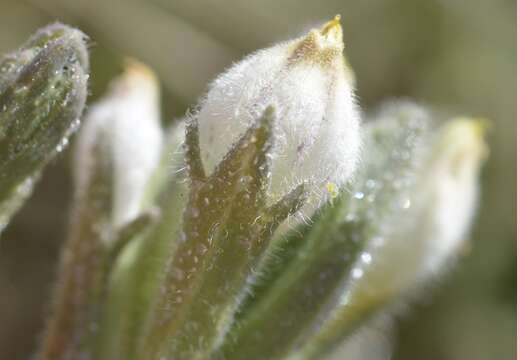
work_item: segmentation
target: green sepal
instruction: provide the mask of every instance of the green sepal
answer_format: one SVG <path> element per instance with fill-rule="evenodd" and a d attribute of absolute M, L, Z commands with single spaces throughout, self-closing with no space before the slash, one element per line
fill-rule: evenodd
<path fill-rule="evenodd" d="M 269 182 L 269 165 L 273 145 L 274 111 L 269 107 L 257 122 L 251 126 L 223 159 L 210 176 L 203 178 L 200 168 L 200 159 L 196 125 L 192 123 L 187 129 L 186 143 L 187 167 L 190 171 L 191 183 L 188 203 L 184 211 L 182 229 L 150 318 L 149 327 L 144 337 L 145 341 L 140 351 L 139 359 L 150 359 L 161 356 L 179 359 L 203 359 L 217 343 L 221 341 L 237 307 L 247 288 L 247 281 L 251 278 L 255 267 L 267 248 L 276 228 L 285 218 L 298 210 L 304 202 L 303 184 L 272 206 L 267 205 L 266 193 Z"/>

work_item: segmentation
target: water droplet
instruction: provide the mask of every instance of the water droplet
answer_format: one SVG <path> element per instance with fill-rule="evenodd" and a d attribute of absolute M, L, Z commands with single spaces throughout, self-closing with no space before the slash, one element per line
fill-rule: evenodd
<path fill-rule="evenodd" d="M 360 199 L 359 200 L 364 198 L 364 193 L 362 192 L 358 192 L 354 194 L 354 198 L 356 199 Z"/>
<path fill-rule="evenodd" d="M 363 253 L 362 253 L 360 257 L 362 262 L 366 264 L 370 264 L 372 260 L 372 255 L 366 252 L 365 252 Z"/>
<path fill-rule="evenodd" d="M 57 144 L 56 150 L 58 153 L 63 151 L 69 143 L 68 138 L 64 137 L 58 145 Z"/>
<path fill-rule="evenodd" d="M 354 279 L 358 279 L 362 278 L 362 277 L 364 273 L 362 269 L 358 268 L 353 268 L 351 272 L 352 278 Z"/>

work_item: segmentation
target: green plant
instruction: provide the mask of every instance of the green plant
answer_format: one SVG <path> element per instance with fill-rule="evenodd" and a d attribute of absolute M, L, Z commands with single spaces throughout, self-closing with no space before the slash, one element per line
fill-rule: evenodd
<path fill-rule="evenodd" d="M 256 53 L 217 78 L 197 111 L 164 132 L 160 126 L 158 82 L 149 68 L 130 60 L 125 73 L 117 79 L 104 99 L 90 108 L 76 142 L 74 171 L 75 195 L 67 242 L 63 250 L 52 310 L 38 355 L 38 359 L 321 359 L 338 353 L 346 357 L 351 336 L 380 315 L 390 317 L 393 306 L 420 291 L 423 285 L 442 273 L 461 248 L 476 206 L 478 172 L 485 153 L 482 122 L 462 117 L 443 122 L 438 115 L 409 102 L 388 103 L 359 129 L 359 113 L 353 100 L 354 77 L 342 54 L 341 28 L 338 17 L 301 38 Z M 8 219 L 26 196 L 26 183 L 64 146 L 82 111 L 86 93 L 87 59 L 84 35 L 63 25 L 53 25 L 37 33 L 20 51 L 6 57 L 0 65 L 0 111 L 1 143 L 2 218 Z"/>
<path fill-rule="evenodd" d="M 17 51 L 7 55 L 0 61 L 0 231 L 4 229 L 13 213 L 17 210 L 31 191 L 33 182 L 38 178 L 40 170 L 58 153 L 62 151 L 68 142 L 68 138 L 77 128 L 86 97 L 86 86 L 88 75 L 88 58 L 84 35 L 76 30 L 57 24 L 41 30 Z"/>

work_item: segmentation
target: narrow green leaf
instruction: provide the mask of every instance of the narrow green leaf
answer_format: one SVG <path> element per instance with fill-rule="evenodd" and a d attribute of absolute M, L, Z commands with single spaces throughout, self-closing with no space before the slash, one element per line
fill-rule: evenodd
<path fill-rule="evenodd" d="M 66 244 L 63 249 L 58 275 L 57 288 L 55 289 L 51 315 L 48 321 L 42 345 L 38 356 L 39 360 L 55 360 L 88 357 L 92 355 L 94 339 L 98 325 L 97 321 L 101 310 L 99 300 L 104 294 L 106 275 L 104 271 L 108 253 L 106 246 L 114 236 L 113 229 L 110 225 L 112 209 L 112 178 L 110 158 L 106 157 L 101 141 L 92 150 L 92 154 L 97 160 L 93 169 L 87 185 L 76 192 L 75 206 L 72 211 L 71 222 Z"/>

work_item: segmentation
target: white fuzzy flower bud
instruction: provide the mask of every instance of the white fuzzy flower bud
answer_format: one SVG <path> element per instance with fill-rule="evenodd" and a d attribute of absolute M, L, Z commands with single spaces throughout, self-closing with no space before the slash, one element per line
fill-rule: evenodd
<path fill-rule="evenodd" d="M 236 64 L 216 79 L 212 84 L 196 115 L 199 127 L 201 155 L 207 172 L 211 172 L 240 137 L 259 117 L 267 106 L 273 105 L 276 111 L 275 138 L 271 168 L 271 197 L 277 199 L 302 182 L 310 182 L 312 194 L 325 193 L 327 184 L 342 184 L 353 174 L 358 160 L 360 143 L 359 128 L 360 117 L 354 99 L 354 77 L 343 56 L 342 31 L 338 16 L 320 29 L 313 29 L 306 36 L 258 51 Z"/>
<path fill-rule="evenodd" d="M 128 67 L 124 74 L 112 83 L 109 93 L 98 103 L 91 108 L 86 117 L 85 124 L 78 143 L 76 175 L 79 190 L 90 181 L 91 170 L 97 160 L 93 148 L 101 145 L 103 156 L 110 162 L 114 192 L 113 197 L 113 223 L 116 227 L 136 217 L 141 209 L 145 190 L 149 179 L 158 165 L 160 159 L 162 143 L 162 132 L 160 122 L 159 97 L 159 90 L 158 83 L 152 71 L 145 66 L 134 61 L 128 61 Z"/>

